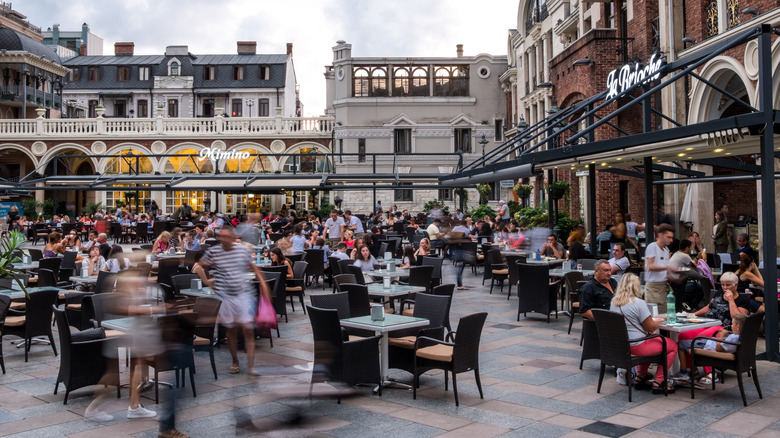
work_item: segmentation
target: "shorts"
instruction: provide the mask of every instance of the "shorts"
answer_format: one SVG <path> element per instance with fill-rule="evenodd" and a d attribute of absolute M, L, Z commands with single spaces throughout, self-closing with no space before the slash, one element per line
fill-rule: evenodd
<path fill-rule="evenodd" d="M 249 326 L 253 325 L 257 312 L 257 304 L 253 293 L 243 293 L 238 295 L 224 296 L 219 296 L 222 300 L 222 304 L 219 311 L 217 322 L 227 327 L 242 326 Z"/>

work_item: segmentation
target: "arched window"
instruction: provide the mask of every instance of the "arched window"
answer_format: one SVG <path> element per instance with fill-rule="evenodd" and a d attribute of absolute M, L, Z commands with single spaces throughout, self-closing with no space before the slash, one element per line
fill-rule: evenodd
<path fill-rule="evenodd" d="M 469 96 L 469 66 L 463 65 L 461 66 L 439 66 L 435 68 L 435 80 L 434 96 Z"/>
<path fill-rule="evenodd" d="M 288 173 L 293 173 L 293 165 L 295 165 L 296 171 L 300 173 L 314 173 L 326 171 L 330 163 L 326 155 L 311 147 L 305 147 L 300 149 L 297 153 L 300 156 L 289 156 L 283 166 L 283 172 Z"/>
<path fill-rule="evenodd" d="M 353 97 L 388 96 L 387 69 L 384 67 L 356 67 L 353 71 Z"/>
<path fill-rule="evenodd" d="M 245 173 L 249 172 L 254 173 L 270 173 L 274 170 L 269 159 L 261 154 L 262 152 L 253 148 L 246 148 L 236 152 L 241 153 L 249 153 L 250 155 L 248 159 L 236 158 L 225 160 L 225 164 L 224 171 L 227 173 Z"/>
<path fill-rule="evenodd" d="M 194 149 L 184 149 L 176 153 L 176 155 L 167 159 L 164 168 L 164 173 L 168 174 L 173 173 L 182 173 L 186 174 L 191 173 L 214 173 L 214 167 L 212 161 L 208 158 L 200 159 L 198 150 Z"/>
<path fill-rule="evenodd" d="M 172 76 L 176 76 L 180 75 L 180 63 L 175 60 L 169 63 L 169 75 Z"/>
<path fill-rule="evenodd" d="M 109 159 L 104 172 L 106 174 L 149 174 L 154 173 L 152 161 L 142 152 L 134 149 L 130 149 L 116 153 L 114 157 Z"/>
<path fill-rule="evenodd" d="M 393 96 L 406 96 L 410 94 L 410 76 L 408 68 L 395 68 L 393 72 Z"/>
<path fill-rule="evenodd" d="M 412 75 L 413 75 L 412 81 L 411 92 L 410 94 L 414 96 L 426 96 L 430 95 L 429 86 L 429 81 L 428 72 L 427 68 L 418 67 L 413 69 Z"/>

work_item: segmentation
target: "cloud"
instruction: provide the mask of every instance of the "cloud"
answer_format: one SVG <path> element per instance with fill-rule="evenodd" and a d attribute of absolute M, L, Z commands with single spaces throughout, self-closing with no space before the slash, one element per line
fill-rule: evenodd
<path fill-rule="evenodd" d="M 486 3 L 463 0 L 438 1 L 390 0 L 382 2 L 347 0 L 324 1 L 192 0 L 185 2 L 169 0 L 135 0 L 131 2 L 76 0 L 69 1 L 39 0 L 28 10 L 19 9 L 32 23 L 45 29 L 58 22 L 63 30 L 79 30 L 83 22 L 89 23 L 92 32 L 104 39 L 104 54 L 112 54 L 114 42 L 133 41 L 136 54 L 161 54 L 167 45 L 187 45 L 194 54 L 234 53 L 239 40 L 257 41 L 258 53 L 285 53 L 287 42 L 294 43 L 294 61 L 306 115 L 321 115 L 326 107 L 324 72 L 332 60 L 332 48 L 337 40 L 345 40 L 353 45 L 353 57 L 380 57 L 419 56 L 444 57 L 455 56 L 455 44 L 463 44 L 466 55 L 482 53 L 506 55 L 507 29 L 516 28 L 517 0 L 492 0 Z M 23 9 L 24 4 L 13 5 Z"/>

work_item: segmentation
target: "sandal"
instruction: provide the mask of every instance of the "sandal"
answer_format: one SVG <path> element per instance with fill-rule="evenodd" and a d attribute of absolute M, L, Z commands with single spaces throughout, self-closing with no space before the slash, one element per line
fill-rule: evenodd
<path fill-rule="evenodd" d="M 654 382 L 652 386 L 652 393 L 655 394 L 664 394 L 664 387 L 666 387 L 667 388 L 666 393 L 668 394 L 672 394 L 676 391 L 672 383 L 670 382 L 666 382 L 666 381 L 659 384 L 657 383 L 659 382 Z"/>
<path fill-rule="evenodd" d="M 469 288 L 465 286 L 464 286 L 457 287 L 457 290 L 469 290 Z"/>
<path fill-rule="evenodd" d="M 648 382 L 650 378 L 649 374 L 647 374 L 643 377 L 641 377 L 637 375 L 634 380 L 634 388 L 637 390 L 646 390 L 651 388 L 650 384 Z"/>
<path fill-rule="evenodd" d="M 712 374 L 708 373 L 703 377 L 699 380 L 699 384 L 712 387 L 713 382 L 713 378 Z M 718 381 L 717 376 L 714 380 L 717 384 Z"/>
<path fill-rule="evenodd" d="M 231 366 L 229 369 L 229 373 L 232 374 L 237 374 L 240 372 L 240 368 L 237 366 Z"/>

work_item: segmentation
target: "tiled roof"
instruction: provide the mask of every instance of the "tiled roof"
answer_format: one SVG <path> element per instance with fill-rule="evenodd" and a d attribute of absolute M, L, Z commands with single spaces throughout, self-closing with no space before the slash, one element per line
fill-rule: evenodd
<path fill-rule="evenodd" d="M 26 36 L 7 28 L 0 28 L 0 49 L 4 49 L 10 51 L 25 51 L 40 57 L 54 62 L 57 64 L 62 64 L 60 58 L 52 49 Z"/>

